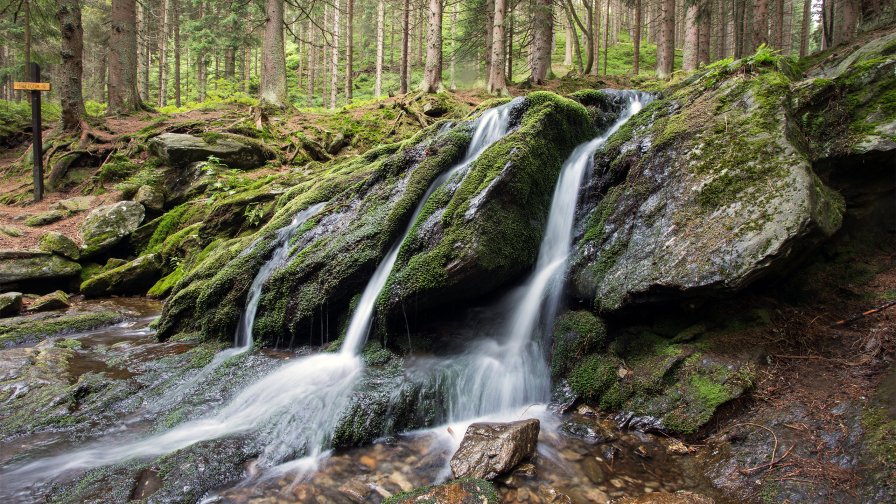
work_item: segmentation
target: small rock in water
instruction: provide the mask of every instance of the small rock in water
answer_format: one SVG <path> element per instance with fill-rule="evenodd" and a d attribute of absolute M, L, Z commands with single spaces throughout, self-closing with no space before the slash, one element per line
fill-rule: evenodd
<path fill-rule="evenodd" d="M 604 448 L 602 451 L 603 458 L 608 462 L 612 462 L 617 458 L 620 453 L 619 448 L 611 445 Z"/>
<path fill-rule="evenodd" d="M 644 445 L 639 445 L 638 447 L 634 449 L 635 454 L 642 458 L 650 458 L 650 455 L 648 451 Z"/>
<path fill-rule="evenodd" d="M 407 491 L 412 490 L 413 486 L 404 475 L 400 472 L 396 472 L 392 473 L 388 480 L 394 483 L 400 487 L 402 491 Z"/>
<path fill-rule="evenodd" d="M 714 500 L 708 497 L 698 494 L 686 491 L 680 491 L 675 493 L 663 492 L 655 492 L 635 498 L 627 497 L 615 502 L 619 504 L 714 504 Z"/>
<path fill-rule="evenodd" d="M 57 291 L 40 297 L 36 299 L 29 305 L 28 310 L 32 312 L 48 311 L 66 308 L 70 306 L 69 298 L 66 293 L 58 289 Z"/>
<path fill-rule="evenodd" d="M 521 461 L 531 456 L 535 450 L 541 423 L 536 418 L 508 423 L 474 423 L 469 426 L 459 448 L 450 461 L 451 468 L 455 478 L 470 477 L 491 480 L 513 468 Z"/>
<path fill-rule="evenodd" d="M 600 423 L 590 418 L 575 418 L 562 423 L 559 429 L 561 433 L 569 437 L 579 438 L 592 444 L 597 444 L 610 442 L 616 439 L 614 433 Z"/>
<path fill-rule="evenodd" d="M 367 467 L 372 470 L 376 468 L 377 462 L 373 457 L 366 455 L 360 456 L 359 462 L 363 465 Z"/>
<path fill-rule="evenodd" d="M 692 448 L 687 446 L 682 442 L 676 439 L 672 439 L 668 446 L 666 448 L 667 453 L 677 455 L 686 455 L 692 453 Z"/>
<path fill-rule="evenodd" d="M 490 482 L 480 479 L 466 478 L 435 486 L 418 488 L 407 494 L 403 494 L 390 501 L 390 504 L 453 503 L 499 504 L 501 501 L 494 486 Z"/>

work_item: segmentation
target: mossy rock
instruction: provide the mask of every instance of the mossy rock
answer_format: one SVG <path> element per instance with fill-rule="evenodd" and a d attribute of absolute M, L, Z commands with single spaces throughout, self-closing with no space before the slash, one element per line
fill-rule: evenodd
<path fill-rule="evenodd" d="M 76 277 L 81 272 L 81 266 L 77 263 L 61 256 L 41 251 L 0 250 L 0 288 L 7 288 L 14 285 L 65 279 Z"/>
<path fill-rule="evenodd" d="M 121 322 L 124 318 L 120 313 L 113 311 L 86 312 L 80 311 L 71 311 L 66 313 L 53 312 L 13 317 L 0 321 L 0 347 L 4 347 L 37 341 L 56 336 L 86 331 Z"/>
<path fill-rule="evenodd" d="M 0 317 L 7 317 L 16 315 L 21 311 L 23 304 L 23 295 L 19 292 L 6 292 L 1 294 L 0 295 Z"/>
<path fill-rule="evenodd" d="M 94 210 L 89 214 L 81 225 L 80 236 L 84 245 L 81 252 L 82 257 L 89 258 L 99 255 L 109 250 L 138 228 L 142 222 L 145 214 L 144 208 L 141 204 L 131 201 L 122 201 L 114 204 L 100 207 Z"/>
<path fill-rule="evenodd" d="M 37 312 L 57 310 L 68 308 L 70 304 L 68 296 L 64 291 L 58 290 L 37 298 L 28 305 L 28 312 Z"/>
<path fill-rule="evenodd" d="M 162 257 L 157 254 L 147 254 L 120 266 L 104 271 L 81 284 L 81 292 L 92 297 L 119 294 L 144 294 L 162 275 Z"/>
<path fill-rule="evenodd" d="M 554 379 L 566 375 L 574 364 L 588 354 L 601 349 L 607 344 L 607 331 L 604 322 L 588 311 L 568 311 L 559 316 L 555 322 L 553 330 L 551 357 L 551 372 Z"/>
<path fill-rule="evenodd" d="M 80 247 L 69 237 L 59 232 L 51 231 L 41 237 L 39 244 L 39 248 L 44 251 L 58 254 L 73 260 L 78 260 L 80 256 Z"/>
<path fill-rule="evenodd" d="M 30 227 L 39 227 L 48 225 L 59 221 L 65 218 L 69 215 L 69 212 L 62 210 L 48 210 L 48 211 L 33 215 L 32 215 L 25 219 L 24 224 Z"/>
<path fill-rule="evenodd" d="M 202 138 L 186 134 L 172 133 L 164 133 L 153 138 L 149 143 L 150 153 L 157 157 L 166 165 L 180 168 L 199 161 L 205 161 L 212 157 L 216 158 L 229 167 L 240 169 L 250 169 L 257 168 L 263 165 L 269 160 L 276 158 L 276 154 L 269 148 L 257 140 L 230 134 L 222 134 L 212 137 Z"/>
<path fill-rule="evenodd" d="M 788 121 L 792 81 L 774 63 L 758 57 L 733 63 L 729 59 L 709 66 L 666 90 L 665 98 L 652 102 L 617 131 L 595 155 L 594 173 L 582 202 L 586 215 L 583 231 L 575 244 L 570 274 L 575 296 L 588 301 L 599 311 L 611 312 L 640 303 L 736 292 L 766 276 L 792 268 L 795 259 L 838 231 L 845 208 L 843 198 L 824 184 L 813 171 L 808 153 Z"/>

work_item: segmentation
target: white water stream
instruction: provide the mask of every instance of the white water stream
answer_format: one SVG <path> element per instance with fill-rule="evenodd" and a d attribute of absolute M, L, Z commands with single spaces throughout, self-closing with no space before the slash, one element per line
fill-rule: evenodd
<path fill-rule="evenodd" d="M 339 353 L 323 353 L 296 359 L 247 387 L 214 415 L 182 424 L 164 433 L 135 442 L 112 444 L 100 442 L 88 448 L 32 462 L 2 475 L 0 485 L 25 492 L 33 483 L 55 477 L 69 470 L 94 468 L 133 459 L 156 457 L 202 442 L 250 432 L 256 433 L 265 445 L 258 464 L 268 466 L 303 455 L 300 460 L 285 465 L 310 470 L 317 466 L 315 460 L 322 455 L 363 371 L 363 362 L 359 354 L 366 340 L 374 313 L 375 302 L 393 269 L 399 250 L 431 194 L 455 175 L 465 171 L 482 152 L 507 133 L 511 103 L 485 111 L 474 123 L 474 134 L 462 161 L 435 179 L 419 202 L 402 237 L 395 243 L 370 280 L 352 317 L 344 342 Z M 291 236 L 304 220 L 317 211 L 312 207 L 296 217 L 293 223 L 278 232 L 279 247 L 258 274 L 250 289 L 246 312 L 241 319 L 236 339 L 237 345 L 224 359 L 247 350 L 252 346 L 252 326 L 262 285 L 287 256 Z"/>

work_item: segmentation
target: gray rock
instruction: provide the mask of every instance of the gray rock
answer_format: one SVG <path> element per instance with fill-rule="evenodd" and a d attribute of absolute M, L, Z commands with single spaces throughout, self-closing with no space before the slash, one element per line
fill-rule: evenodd
<path fill-rule="evenodd" d="M 8 292 L 0 294 L 0 317 L 6 317 L 16 315 L 21 311 L 22 305 L 22 293 L 18 292 Z"/>
<path fill-rule="evenodd" d="M 0 288 L 20 283 L 47 280 L 55 280 L 77 276 L 81 272 L 81 267 L 78 263 L 57 255 L 42 251 L 26 250 L 0 250 Z"/>
<path fill-rule="evenodd" d="M 39 248 L 44 251 L 58 254 L 73 260 L 78 260 L 80 256 L 80 249 L 78 245 L 75 241 L 60 232 L 51 231 L 41 237 L 39 244 Z"/>
<path fill-rule="evenodd" d="M 93 206 L 94 196 L 79 196 L 68 199 L 61 200 L 50 205 L 50 210 L 62 210 L 74 213 L 88 210 Z"/>
<path fill-rule="evenodd" d="M 4 234 L 11 237 L 20 237 L 24 234 L 22 230 L 14 226 L 4 225 L 0 225 L 0 233 Z"/>
<path fill-rule="evenodd" d="M 469 477 L 491 480 L 511 470 L 520 462 L 535 453 L 541 423 L 536 418 L 508 423 L 474 423 L 469 426 L 458 450 L 453 456 L 450 463 L 453 474 L 456 478 Z"/>
<path fill-rule="evenodd" d="M 103 296 L 115 294 L 145 294 L 147 289 L 153 285 L 162 275 L 162 257 L 158 254 L 147 254 L 123 265 L 103 272 L 93 277 L 81 284 L 81 292 L 88 296 Z"/>
<path fill-rule="evenodd" d="M 144 207 L 139 203 L 131 201 L 123 201 L 114 204 L 100 207 L 92 211 L 81 225 L 80 235 L 84 245 L 81 254 L 83 258 L 97 255 L 108 250 L 118 243 L 132 232 L 137 229 L 143 220 L 145 213 Z"/>
<path fill-rule="evenodd" d="M 64 219 L 68 214 L 68 212 L 63 210 L 50 210 L 48 211 L 33 215 L 25 219 L 24 224 L 30 227 L 39 227 L 51 224 Z"/>
<path fill-rule="evenodd" d="M 165 198 L 164 194 L 158 189 L 148 185 L 142 185 L 138 190 L 134 197 L 134 201 L 143 205 L 147 210 L 158 213 L 164 210 Z"/>
<path fill-rule="evenodd" d="M 249 169 L 260 167 L 269 159 L 276 157 L 274 153 L 259 143 L 246 138 L 235 135 L 223 135 L 209 142 L 202 138 L 186 134 L 164 133 L 152 139 L 149 143 L 150 152 L 159 158 L 165 163 L 176 168 L 185 167 L 194 162 L 208 160 L 210 156 L 214 156 L 230 168 Z"/>
<path fill-rule="evenodd" d="M 39 297 L 28 305 L 28 311 L 33 312 L 37 312 L 48 311 L 66 308 L 70 306 L 69 300 L 67 294 L 60 290 L 58 290 L 49 294 Z"/>

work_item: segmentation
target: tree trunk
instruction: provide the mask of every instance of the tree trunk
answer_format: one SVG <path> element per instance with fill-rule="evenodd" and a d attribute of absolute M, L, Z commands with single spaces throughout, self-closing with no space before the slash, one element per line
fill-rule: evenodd
<path fill-rule="evenodd" d="M 408 93 L 410 76 L 408 70 L 410 60 L 408 52 L 409 48 L 410 26 L 410 4 L 409 0 L 404 0 L 402 16 L 402 41 L 400 69 L 400 93 L 404 94 Z"/>
<path fill-rule="evenodd" d="M 686 71 L 692 71 L 697 68 L 699 44 L 699 27 L 697 19 L 699 11 L 699 7 L 695 2 L 686 9 L 685 28 L 685 36 L 683 50 L 683 55 L 682 68 Z"/>
<path fill-rule="evenodd" d="M 565 47 L 564 66 L 573 66 L 573 37 L 575 36 L 573 30 L 572 23 L 567 19 L 565 26 Z"/>
<path fill-rule="evenodd" d="M 508 28 L 506 32 L 506 38 L 507 40 L 505 58 L 506 56 L 506 81 L 512 83 L 513 81 L 513 42 L 514 20 L 514 9 L 511 7 L 507 14 L 507 18 Z"/>
<path fill-rule="evenodd" d="M 726 0 L 719 0 L 718 10 L 720 25 L 720 38 L 718 46 L 719 48 L 717 59 L 723 59 L 728 57 L 728 47 L 727 43 L 728 33 L 728 18 L 726 6 Z"/>
<path fill-rule="evenodd" d="M 451 23 L 451 46 L 450 69 L 450 82 L 449 86 L 452 91 L 457 89 L 456 75 L 457 45 L 457 34 L 458 12 L 458 7 L 455 3 L 452 8 Z"/>
<path fill-rule="evenodd" d="M 354 42 L 353 35 L 354 11 L 354 0 L 347 0 L 346 38 L 346 64 L 345 87 L 346 102 L 351 103 L 353 96 L 353 85 L 352 81 L 353 77 L 353 46 Z"/>
<path fill-rule="evenodd" d="M 657 77 L 665 79 L 672 75 L 674 68 L 674 50 L 675 18 L 675 0 L 661 0 L 661 6 L 662 22 L 660 30 L 657 52 Z"/>
<path fill-rule="evenodd" d="M 136 0 L 113 0 L 110 14 L 111 30 L 109 42 L 110 51 L 109 60 L 109 93 L 108 114 L 125 114 L 136 111 L 142 108 L 142 103 L 137 91 L 136 81 L 137 57 L 136 22 Z"/>
<path fill-rule="evenodd" d="M 181 107 L 181 52 L 180 27 L 180 0 L 173 0 L 173 16 L 174 42 L 175 46 L 174 51 L 175 62 L 174 73 L 175 97 L 175 103 L 176 107 Z"/>
<path fill-rule="evenodd" d="M 308 107 L 312 107 L 314 104 L 314 90 L 316 78 L 316 45 L 310 42 L 308 50 L 308 61 L 307 65 L 308 71 L 308 77 L 306 81 L 307 88 L 306 93 L 306 103 Z M 314 28 L 309 29 L 309 40 L 320 40 L 314 38 Z"/>
<path fill-rule="evenodd" d="M 811 12 L 811 0 L 804 0 L 803 6 L 802 27 L 801 25 L 800 43 L 799 56 L 804 58 L 808 53 L 808 40 L 810 28 Z"/>
<path fill-rule="evenodd" d="M 384 42 L 385 20 L 385 4 L 384 0 L 378 0 L 377 11 L 377 29 L 376 66 L 375 83 L 374 96 L 377 98 L 382 96 L 382 83 L 384 56 Z"/>
<path fill-rule="evenodd" d="M 605 19 L 604 48 L 603 46 L 604 54 L 604 64 L 603 73 L 606 77 L 607 73 L 607 67 L 608 53 L 610 30 L 610 0 L 607 0 L 607 7 Z M 599 63 L 596 60 L 595 64 Z"/>
<path fill-rule="evenodd" d="M 338 2 L 334 5 L 333 12 L 333 45 L 331 55 L 331 75 L 330 98 L 330 108 L 335 109 L 337 105 L 338 87 L 339 50 L 340 12 Z"/>
<path fill-rule="evenodd" d="M 492 55 L 494 28 L 494 20 L 495 0 L 485 0 L 485 28 L 484 61 L 485 81 L 487 86 L 490 79 L 492 62 Z"/>
<path fill-rule="evenodd" d="M 633 49 L 632 75 L 638 75 L 639 71 L 640 55 L 639 56 L 641 38 L 642 16 L 641 0 L 634 0 L 634 26 Z"/>
<path fill-rule="evenodd" d="M 492 40 L 491 63 L 492 61 L 487 88 L 488 93 L 502 95 L 506 95 L 507 91 L 504 68 L 502 63 L 504 60 L 505 30 L 504 25 L 506 6 L 506 0 L 494 0 L 494 19 Z"/>
<path fill-rule="evenodd" d="M 265 14 L 266 18 L 262 43 L 262 51 L 263 55 L 260 79 L 260 100 L 263 105 L 285 108 L 288 100 L 287 94 L 283 29 L 284 23 L 284 0 L 265 0 Z"/>
<path fill-rule="evenodd" d="M 698 47 L 697 60 L 698 66 L 702 66 L 708 64 L 710 60 L 710 51 L 712 18 L 711 1 L 704 0 L 698 14 L 698 34 L 699 40 Z"/>
<path fill-rule="evenodd" d="M 590 21 L 590 49 L 592 56 L 593 63 L 589 73 L 594 76 L 599 75 L 599 71 L 600 43 L 600 0 L 593 0 L 593 6 L 585 2 L 586 16 Z"/>
<path fill-rule="evenodd" d="M 57 18 L 60 24 L 61 44 L 61 60 L 58 90 L 61 106 L 61 126 L 63 130 L 77 130 L 84 115 L 84 106 L 82 94 L 83 52 L 83 33 L 79 0 L 58 0 Z"/>
<path fill-rule="evenodd" d="M 535 0 L 533 15 L 533 47 L 531 60 L 531 73 L 530 82 L 537 84 L 543 84 L 550 72 L 551 60 L 551 42 L 553 26 L 553 17 L 552 0 Z"/>
<path fill-rule="evenodd" d="M 760 45 L 768 43 L 768 0 L 755 0 L 753 27 L 753 36 L 752 41 L 754 50 L 760 46 Z"/>
<path fill-rule="evenodd" d="M 167 67 L 167 61 L 166 57 L 167 51 L 167 28 L 168 4 L 167 0 L 162 0 L 161 5 L 161 15 L 159 20 L 158 41 L 159 59 L 158 84 L 159 92 L 158 103 L 160 107 L 166 106 L 167 91 L 166 87 Z"/>
<path fill-rule="evenodd" d="M 442 48 L 443 44 L 442 35 L 442 29 L 443 7 L 442 0 L 429 0 L 429 12 L 427 42 L 426 58 L 424 74 L 421 84 L 421 89 L 428 93 L 434 93 L 440 91 L 442 87 Z"/>
<path fill-rule="evenodd" d="M 860 9 L 860 5 L 858 0 L 840 0 L 839 5 L 840 16 L 839 23 L 834 23 L 833 38 L 832 45 L 835 46 L 851 41 L 855 35 Z"/>

